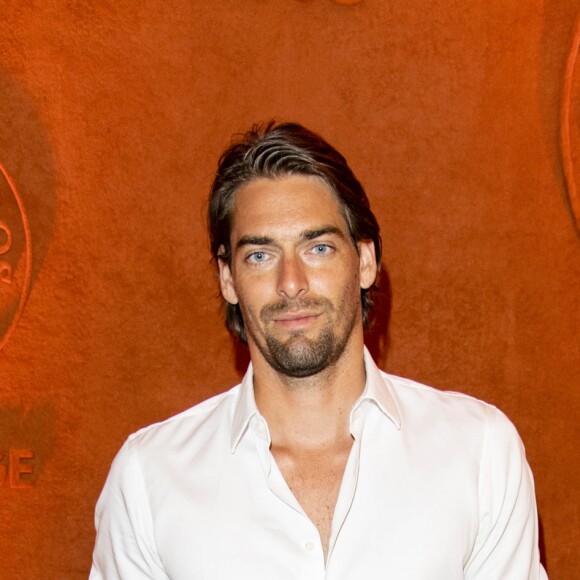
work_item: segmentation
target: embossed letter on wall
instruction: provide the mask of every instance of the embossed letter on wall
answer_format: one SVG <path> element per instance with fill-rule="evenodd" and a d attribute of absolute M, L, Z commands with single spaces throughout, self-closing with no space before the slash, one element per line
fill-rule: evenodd
<path fill-rule="evenodd" d="M 4 167 L 0 163 L 0 350 L 6 344 L 23 311 L 30 287 L 32 259 L 31 248 L 31 237 L 25 208 L 12 180 Z"/>
<path fill-rule="evenodd" d="M 580 14 L 577 20 L 572 45 L 568 58 L 565 77 L 561 114 L 561 134 L 563 162 L 566 177 L 569 201 L 577 229 L 580 233 L 580 107 L 580 60 L 579 56 L 580 40 Z"/>
<path fill-rule="evenodd" d="M 31 478 L 34 472 L 34 465 L 31 463 L 34 458 L 34 454 L 31 449 L 24 448 L 18 449 L 10 448 L 7 453 L 0 450 L 0 486 L 4 485 L 14 489 L 28 489 L 34 487 L 34 482 Z"/>

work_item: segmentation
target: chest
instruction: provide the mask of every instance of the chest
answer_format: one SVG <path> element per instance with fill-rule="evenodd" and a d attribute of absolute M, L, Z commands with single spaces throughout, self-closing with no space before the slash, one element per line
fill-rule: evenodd
<path fill-rule="evenodd" d="M 331 530 L 333 517 L 346 465 L 352 445 L 352 439 L 331 448 L 305 451 L 272 448 L 272 453 L 283 477 L 289 488 L 306 514 L 318 530 L 325 555 L 327 553 Z"/>
<path fill-rule="evenodd" d="M 340 453 L 295 455 L 265 448 L 256 453 L 256 447 L 243 442 L 235 455 L 225 454 L 221 461 L 206 465 L 198 460 L 185 469 L 182 461 L 178 471 L 156 470 L 154 477 L 174 475 L 165 487 L 168 491 L 150 496 L 156 547 L 170 579 L 216 580 L 256 578 L 339 580 L 350 578 L 381 580 L 386 577 L 425 580 L 459 580 L 463 578 L 462 566 L 470 551 L 478 521 L 476 480 L 477 471 L 465 471 L 465 461 L 434 462 L 425 468 L 431 454 L 402 445 L 394 439 L 344 450 Z"/>

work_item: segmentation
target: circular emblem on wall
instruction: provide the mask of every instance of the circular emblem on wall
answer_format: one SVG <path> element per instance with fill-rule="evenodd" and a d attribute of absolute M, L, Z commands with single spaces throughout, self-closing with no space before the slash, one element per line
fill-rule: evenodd
<path fill-rule="evenodd" d="M 561 114 L 561 133 L 563 164 L 566 177 L 569 202 L 577 230 L 580 231 L 580 60 L 579 56 L 580 40 L 580 16 L 576 22 L 572 45 L 568 58 L 566 69 Z"/>
<path fill-rule="evenodd" d="M 24 206 L 13 182 L 5 168 L 0 163 L 0 350 L 4 347 L 17 323 L 24 309 L 30 288 L 32 260 L 30 231 L 27 217 Z"/>

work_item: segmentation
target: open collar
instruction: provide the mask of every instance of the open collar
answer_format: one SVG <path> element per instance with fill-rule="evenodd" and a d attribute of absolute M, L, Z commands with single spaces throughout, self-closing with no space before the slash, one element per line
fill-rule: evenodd
<path fill-rule="evenodd" d="M 401 417 L 392 385 L 388 378 L 380 371 L 366 347 L 364 347 L 364 357 L 366 376 L 366 383 L 363 393 L 353 407 L 351 415 L 364 404 L 368 402 L 375 404 L 380 411 L 394 424 L 397 429 L 401 429 Z M 253 385 L 253 367 L 251 362 L 239 387 L 238 395 L 231 426 L 230 450 L 234 453 L 240 441 L 247 430 L 251 420 L 255 416 L 260 415 L 255 401 Z"/>

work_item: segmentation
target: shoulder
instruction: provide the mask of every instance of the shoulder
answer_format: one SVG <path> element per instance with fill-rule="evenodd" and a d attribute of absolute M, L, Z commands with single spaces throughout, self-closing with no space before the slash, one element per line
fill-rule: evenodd
<path fill-rule="evenodd" d="M 493 405 L 461 392 L 449 390 L 441 390 L 410 379 L 389 374 L 381 371 L 382 377 L 392 388 L 397 401 L 405 411 L 411 404 L 414 410 L 437 411 L 444 413 L 455 413 L 479 416 L 487 416 L 502 413 Z"/>
<path fill-rule="evenodd" d="M 97 508 L 97 518 L 116 498 L 123 497 L 135 508 L 135 513 L 140 513 L 139 506 L 149 502 L 152 490 L 167 489 L 179 479 L 176 474 L 180 474 L 187 465 L 202 465 L 210 461 L 215 464 L 216 458 L 228 454 L 232 418 L 239 391 L 239 385 L 226 392 L 215 396 L 163 421 L 145 427 L 130 435 L 115 456 Z"/>
<path fill-rule="evenodd" d="M 474 435 L 483 441 L 520 441 L 516 429 L 508 417 L 497 407 L 474 397 L 457 391 L 443 391 L 412 380 L 381 372 L 383 379 L 390 386 L 399 408 L 403 425 L 422 426 L 422 430 L 432 431 L 441 429 L 463 435 Z"/>
<path fill-rule="evenodd" d="M 153 450 L 162 450 L 167 453 L 172 447 L 182 445 L 186 441 L 192 441 L 195 437 L 196 443 L 201 444 L 204 439 L 210 440 L 215 437 L 216 432 L 228 431 L 227 427 L 231 422 L 240 386 L 238 385 L 225 392 L 212 397 L 172 417 L 145 427 L 130 435 L 125 443 L 125 447 L 142 451 Z"/>

